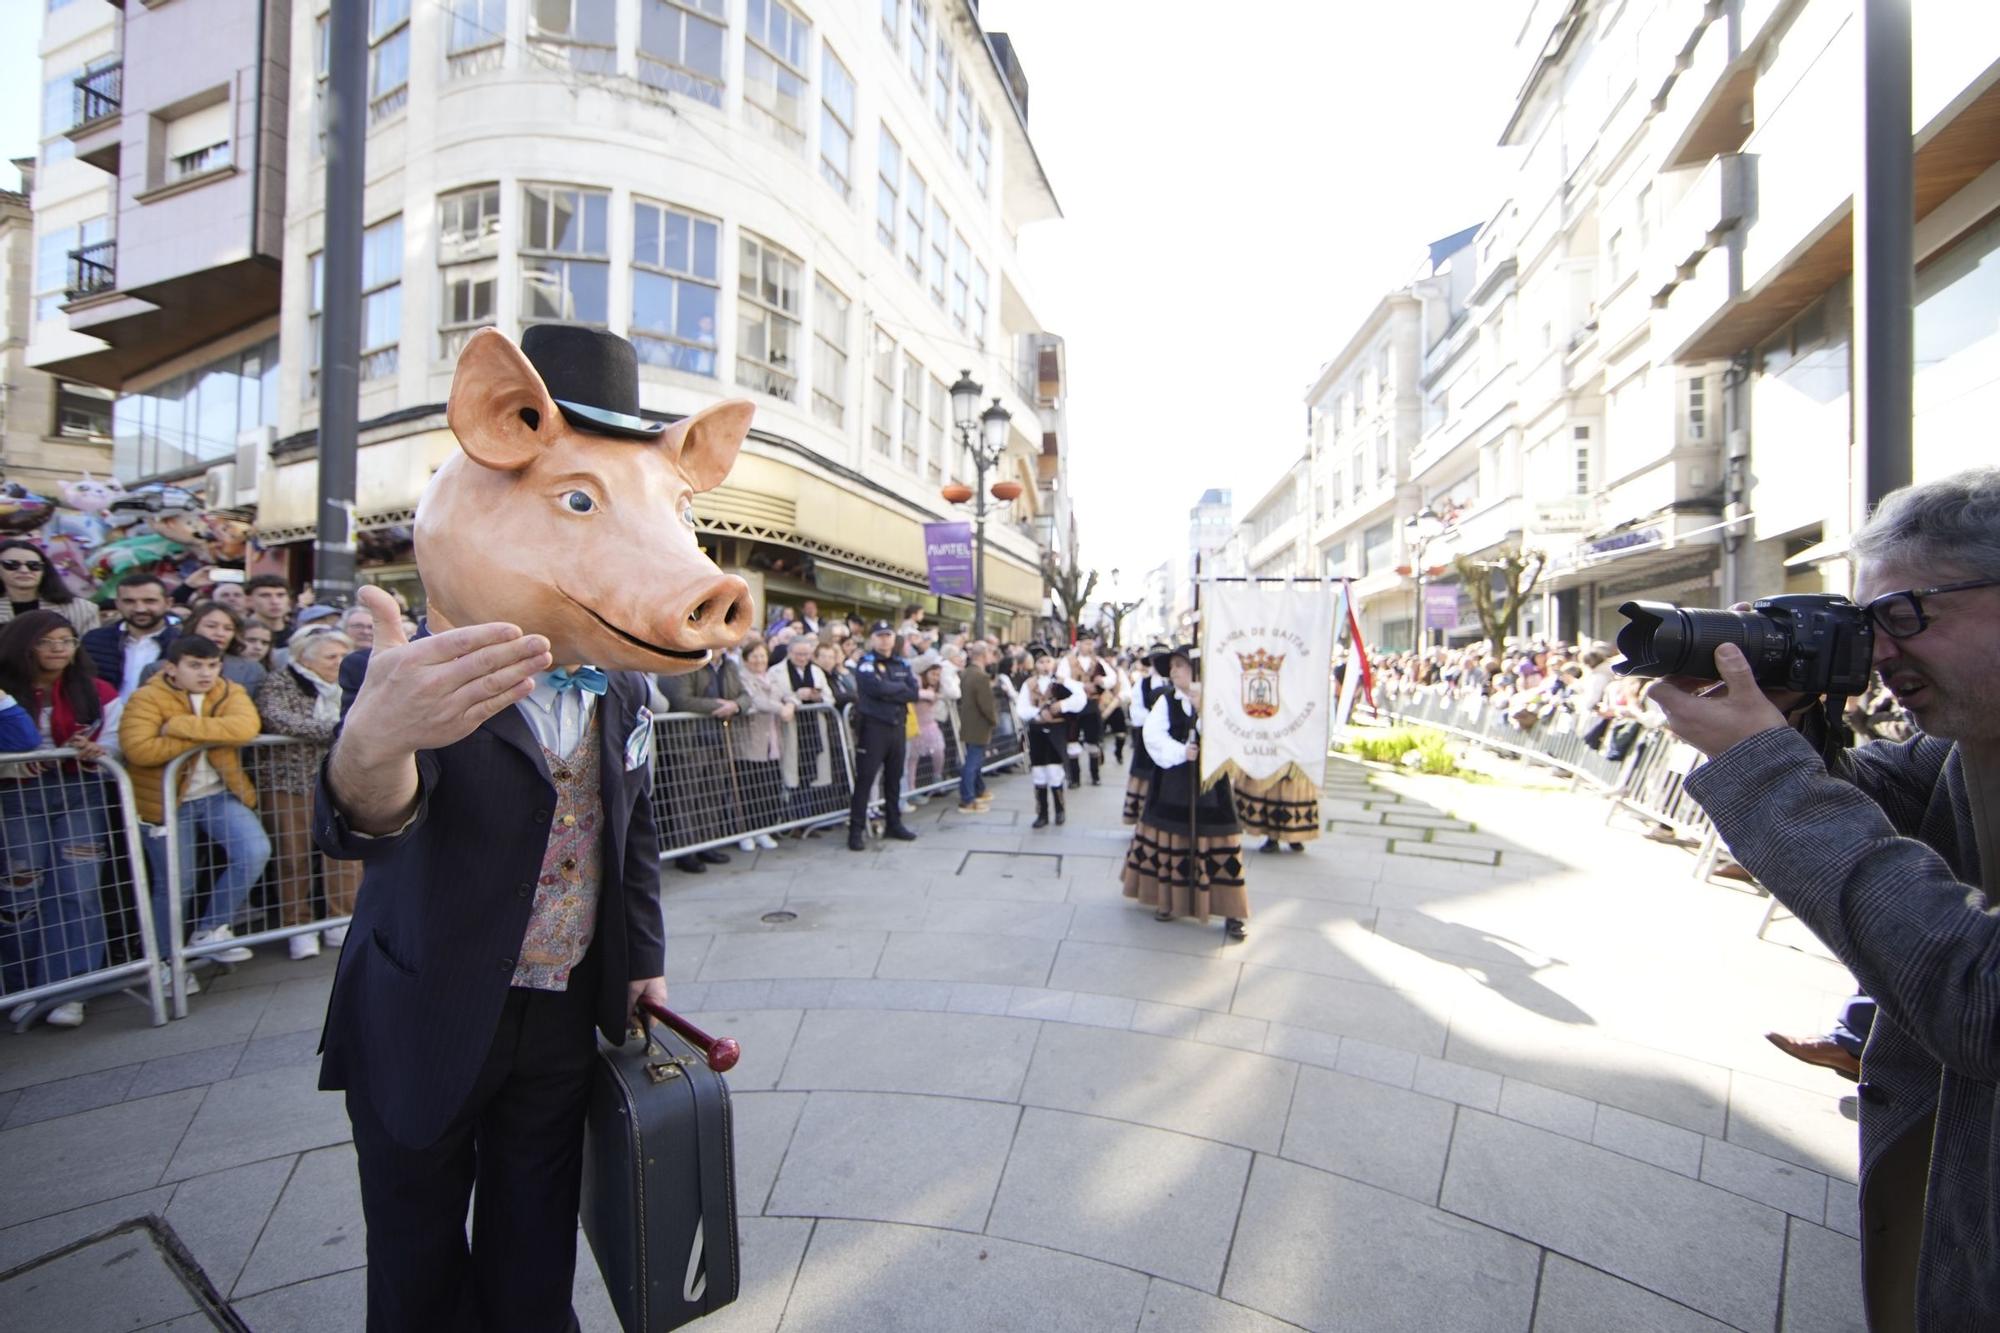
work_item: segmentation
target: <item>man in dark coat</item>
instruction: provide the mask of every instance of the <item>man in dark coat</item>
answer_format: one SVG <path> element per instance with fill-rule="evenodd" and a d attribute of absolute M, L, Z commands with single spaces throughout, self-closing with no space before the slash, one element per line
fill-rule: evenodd
<path fill-rule="evenodd" d="M 727 769 L 732 751 L 717 727 L 667 723 L 661 773 L 669 816 L 668 847 L 684 846 L 727 836 L 734 824 Z M 699 715 L 718 721 L 741 717 L 749 710 L 749 697 L 742 685 L 738 666 L 720 653 L 698 671 L 658 679 L 674 713 Z M 727 864 L 729 855 L 713 848 L 676 857 L 674 865 L 685 873 L 704 873 L 708 864 Z"/>
<path fill-rule="evenodd" d="M 988 669 L 991 653 L 985 642 L 975 642 L 966 649 L 966 665 L 960 676 L 960 697 L 958 703 L 959 738 L 965 750 L 960 776 L 960 812 L 979 813 L 988 807 L 982 803 L 984 755 L 998 721 L 998 709 L 991 675 Z"/>
<path fill-rule="evenodd" d="M 1987 466 L 1894 492 L 1848 545 L 1858 564 L 1854 595 L 1873 621 L 1873 666 L 1922 730 L 1906 742 L 1875 741 L 1827 759 L 1806 732 L 1825 731 L 1820 699 L 1761 692 L 1741 650 L 1726 644 L 1714 654 L 1722 682 L 1666 680 L 1651 691 L 1673 730 L 1711 759 L 1685 780 L 1738 860 L 1833 951 L 1879 1007 L 1858 1070 L 1863 1291 L 1871 1330 L 2000 1329 L 2000 912 L 2000 673 L 2000 467 Z"/>

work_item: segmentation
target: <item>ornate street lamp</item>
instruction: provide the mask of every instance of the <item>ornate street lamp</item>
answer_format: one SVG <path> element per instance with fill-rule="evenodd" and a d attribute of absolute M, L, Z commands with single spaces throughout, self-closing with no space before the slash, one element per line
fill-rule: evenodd
<path fill-rule="evenodd" d="M 973 638 L 983 638 L 986 633 L 985 570 L 985 523 L 989 511 L 986 475 L 998 465 L 1005 452 L 1011 414 L 1002 407 L 997 396 L 983 413 L 977 410 L 984 387 L 970 378 L 969 370 L 962 370 L 959 379 L 950 388 L 954 423 L 962 447 L 971 454 L 976 474 L 976 488 L 973 495 L 976 539 L 975 568 L 975 614 Z M 1018 483 L 997 482 L 992 493 L 1007 501 L 1019 494 Z M 946 500 L 959 504 L 965 497 L 954 494 L 954 487 L 943 488 Z"/>
<path fill-rule="evenodd" d="M 1426 609 L 1424 601 L 1426 580 L 1425 553 L 1427 546 L 1445 530 L 1443 520 L 1426 503 L 1418 512 L 1405 520 L 1404 527 L 1406 546 L 1410 553 L 1411 566 L 1415 581 L 1415 613 L 1413 617 L 1413 647 L 1419 653 L 1428 647 L 1428 632 L 1424 623 Z"/>

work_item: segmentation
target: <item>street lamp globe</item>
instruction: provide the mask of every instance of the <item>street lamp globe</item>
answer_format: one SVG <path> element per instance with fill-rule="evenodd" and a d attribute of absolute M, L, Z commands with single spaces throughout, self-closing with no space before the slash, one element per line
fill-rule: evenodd
<path fill-rule="evenodd" d="M 1423 538 L 1427 539 L 1440 535 L 1444 526 L 1443 519 L 1426 503 L 1409 521 L 1413 526 L 1412 531 Z"/>
<path fill-rule="evenodd" d="M 996 397 L 988 408 L 980 415 L 983 431 L 983 445 L 990 455 L 997 457 L 1005 450 L 1011 414 L 1000 404 L 1000 399 Z"/>
<path fill-rule="evenodd" d="M 974 428 L 979 399 L 983 393 L 983 386 L 970 378 L 969 370 L 962 370 L 959 379 L 950 388 L 954 424 L 962 431 L 970 431 Z"/>

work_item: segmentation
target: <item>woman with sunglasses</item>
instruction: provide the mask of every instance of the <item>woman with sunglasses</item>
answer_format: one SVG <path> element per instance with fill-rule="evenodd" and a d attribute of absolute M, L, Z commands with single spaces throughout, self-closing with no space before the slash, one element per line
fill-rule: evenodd
<path fill-rule="evenodd" d="M 79 759 L 0 765 L 0 991 L 12 993 L 101 969 L 106 958 L 106 934 L 100 885 L 111 849 L 105 783 L 88 765 L 110 753 L 102 737 L 115 735 L 115 690 L 97 678 L 89 656 L 78 652 L 79 636 L 69 621 L 56 611 L 36 609 L 15 617 L 0 633 L 0 688 L 20 702 L 36 723 L 41 748 L 73 747 Z M 85 1020 L 82 1001 L 54 1005 L 45 1018 L 52 1026 L 77 1027 Z M 11 1008 L 9 1021 L 21 1023 L 35 1007 L 30 1003 Z"/>
<path fill-rule="evenodd" d="M 0 604 L 0 627 L 31 610 L 46 609 L 62 615 L 79 636 L 98 626 L 99 609 L 87 599 L 74 596 L 52 564 L 37 544 L 25 538 L 13 537 L 0 541 L 0 590 L 5 592 L 5 602 Z"/>

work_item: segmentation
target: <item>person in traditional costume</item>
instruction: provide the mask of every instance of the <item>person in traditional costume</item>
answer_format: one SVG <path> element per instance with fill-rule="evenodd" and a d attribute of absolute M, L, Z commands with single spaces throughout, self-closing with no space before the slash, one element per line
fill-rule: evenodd
<path fill-rule="evenodd" d="M 1053 803 L 1054 823 L 1065 823 L 1065 748 L 1068 742 L 1070 721 L 1088 703 L 1085 694 L 1057 680 L 1055 656 L 1045 647 L 1037 646 L 1035 658 L 1035 673 L 1024 682 L 1017 693 L 1016 716 L 1027 728 L 1031 777 L 1035 792 L 1037 816 L 1031 827 L 1042 828 L 1050 823 L 1050 807 Z"/>
<path fill-rule="evenodd" d="M 1172 687 L 1149 712 L 1141 735 L 1156 770 L 1121 876 L 1124 895 L 1154 908 L 1157 921 L 1192 915 L 1205 923 L 1213 913 L 1224 915 L 1226 939 L 1244 940 L 1249 908 L 1243 873 L 1240 828 L 1228 779 L 1220 779 L 1204 792 L 1199 790 L 1199 734 L 1200 688 L 1194 678 L 1194 650 L 1183 646 L 1154 664 L 1157 672 L 1163 665 Z"/>
<path fill-rule="evenodd" d="M 1105 734 L 1113 749 L 1114 757 L 1119 764 L 1126 764 L 1125 747 L 1130 730 L 1128 704 L 1130 693 L 1140 669 L 1134 662 L 1130 654 L 1125 654 L 1114 660 L 1112 673 L 1115 691 L 1105 709 Z"/>
<path fill-rule="evenodd" d="M 1305 842 L 1318 839 L 1320 832 L 1320 794 L 1318 786 L 1292 767 L 1267 779 L 1243 778 L 1234 785 L 1235 808 L 1246 837 L 1264 836 L 1260 852 L 1277 853 L 1287 844 L 1293 852 L 1303 852 Z"/>
<path fill-rule="evenodd" d="M 1115 684 L 1115 672 L 1108 661 L 1097 656 L 1095 631 L 1086 628 L 1079 631 L 1073 651 L 1063 657 L 1056 669 L 1057 680 L 1084 695 L 1084 702 L 1071 715 L 1065 761 L 1069 787 L 1081 787 L 1082 762 L 1087 758 L 1092 786 L 1100 785 L 1103 755 L 1104 717 L 1098 703 L 1104 692 Z"/>
<path fill-rule="evenodd" d="M 1165 661 L 1169 649 L 1157 646 L 1134 663 L 1134 677 L 1127 701 L 1129 729 L 1133 739 L 1133 753 L 1129 767 L 1123 811 L 1123 824 L 1136 827 L 1143 812 L 1149 787 L 1155 772 L 1155 766 L 1144 743 L 1143 732 L 1146 720 L 1161 698 L 1171 687 L 1165 676 L 1153 671 L 1153 660 Z"/>

